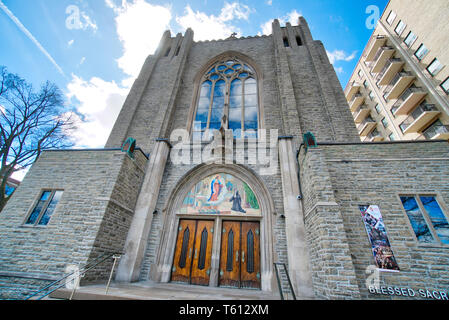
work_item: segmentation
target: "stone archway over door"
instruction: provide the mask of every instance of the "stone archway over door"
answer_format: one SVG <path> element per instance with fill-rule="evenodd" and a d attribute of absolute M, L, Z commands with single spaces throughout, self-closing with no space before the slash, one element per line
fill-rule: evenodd
<path fill-rule="evenodd" d="M 183 177 L 178 185 L 172 191 L 166 207 L 162 229 L 162 235 L 156 258 L 156 265 L 151 274 L 151 278 L 156 281 L 167 282 L 172 281 L 172 272 L 181 254 L 176 252 L 179 248 L 179 228 L 185 220 L 214 220 L 214 228 L 212 244 L 210 275 L 210 286 L 219 286 L 220 260 L 222 244 L 222 226 L 229 221 L 257 223 L 260 227 L 253 230 L 253 241 L 257 239 L 259 246 L 259 252 L 257 256 L 260 260 L 260 271 L 253 274 L 254 278 L 260 277 L 260 288 L 264 291 L 272 291 L 274 283 L 273 272 L 273 249 L 272 216 L 274 212 L 274 207 L 270 194 L 258 177 L 251 171 L 239 165 L 201 165 Z M 230 204 L 214 206 L 213 200 L 219 201 L 223 193 L 216 194 L 214 199 L 214 182 L 216 190 L 220 190 L 217 185 L 221 184 L 221 190 L 225 190 L 224 203 L 230 200 Z M 210 191 L 206 199 L 200 191 L 199 197 L 190 192 L 193 190 Z M 200 189 L 195 189 L 199 181 L 208 181 L 208 185 L 199 186 Z M 234 185 L 227 180 L 231 176 L 238 180 Z M 258 209 L 254 211 L 255 203 L 254 195 L 257 200 Z M 241 263 L 242 258 L 240 250 L 238 259 Z M 200 202 L 205 203 L 196 211 Z M 245 252 L 244 262 L 248 257 Z M 247 204 L 253 202 L 252 206 Z M 190 207 L 185 204 L 192 204 Z"/>

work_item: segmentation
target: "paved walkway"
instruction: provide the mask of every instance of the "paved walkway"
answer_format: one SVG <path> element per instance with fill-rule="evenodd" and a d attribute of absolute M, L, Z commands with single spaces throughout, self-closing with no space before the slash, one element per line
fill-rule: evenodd
<path fill-rule="evenodd" d="M 76 300 L 280 300 L 279 295 L 272 295 L 274 294 L 256 290 L 251 290 L 209 287 L 198 286 L 170 283 L 155 283 L 151 281 L 140 282 L 128 284 L 112 283 L 107 296 L 105 293 L 105 285 L 92 285 L 79 288 L 75 293 L 73 299 Z M 49 297 L 59 299 L 68 299 L 73 290 L 65 289 L 59 289 Z"/>

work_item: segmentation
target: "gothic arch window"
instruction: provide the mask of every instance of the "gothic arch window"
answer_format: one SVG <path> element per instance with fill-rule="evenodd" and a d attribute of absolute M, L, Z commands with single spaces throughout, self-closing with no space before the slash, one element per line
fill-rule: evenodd
<path fill-rule="evenodd" d="M 256 74 L 253 68 L 238 58 L 231 58 L 220 60 L 209 68 L 201 80 L 192 133 L 194 139 L 207 139 L 211 137 L 213 130 L 218 130 L 223 126 L 227 129 L 233 130 L 234 137 L 238 138 L 243 137 L 256 137 L 259 124 L 259 107 Z"/>

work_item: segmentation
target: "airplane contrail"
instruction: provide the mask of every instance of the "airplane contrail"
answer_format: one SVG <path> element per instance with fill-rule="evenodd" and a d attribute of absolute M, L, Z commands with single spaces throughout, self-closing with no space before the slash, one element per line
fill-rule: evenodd
<path fill-rule="evenodd" d="M 52 57 L 39 42 L 28 30 L 11 11 L 5 6 L 1 0 L 0 1 L 0 7 L 24 34 L 35 44 L 38 48 L 50 61 L 53 64 L 60 74 L 66 77 L 62 69 L 56 62 Z"/>

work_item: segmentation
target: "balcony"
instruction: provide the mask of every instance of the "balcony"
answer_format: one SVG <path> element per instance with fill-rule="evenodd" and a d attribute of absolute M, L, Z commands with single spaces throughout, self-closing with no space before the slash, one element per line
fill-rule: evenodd
<path fill-rule="evenodd" d="M 392 108 L 395 110 L 394 114 L 395 116 L 402 115 L 406 115 L 428 94 L 421 88 L 416 87 L 412 86 L 404 91 Z"/>
<path fill-rule="evenodd" d="M 429 140 L 449 139 L 449 125 L 444 125 L 439 121 L 438 121 L 433 125 L 431 126 L 423 132 L 422 136 Z"/>
<path fill-rule="evenodd" d="M 383 69 L 379 74 L 377 78 L 378 82 L 378 85 L 386 85 L 390 83 L 395 75 L 400 71 L 404 64 L 404 63 L 401 59 L 397 58 L 392 58 L 388 60 Z"/>
<path fill-rule="evenodd" d="M 366 119 L 361 123 L 357 126 L 358 132 L 360 136 L 364 136 L 369 134 L 376 126 L 376 122 L 370 117 L 369 117 Z"/>
<path fill-rule="evenodd" d="M 423 103 L 417 107 L 410 115 L 400 126 L 401 129 L 404 134 L 412 133 L 416 133 L 418 132 L 427 125 L 441 113 L 435 106 L 436 105 L 426 104 Z"/>
<path fill-rule="evenodd" d="M 367 135 L 363 141 L 366 142 L 374 142 L 383 141 L 384 139 L 377 129 L 374 129 L 372 132 Z"/>
<path fill-rule="evenodd" d="M 371 72 L 374 73 L 379 73 L 384 67 L 386 63 L 393 55 L 395 51 L 395 49 L 391 47 L 380 47 L 374 58 L 374 63 L 372 66 Z"/>
<path fill-rule="evenodd" d="M 353 95 L 360 91 L 361 85 L 355 81 L 352 81 L 348 86 L 345 91 L 345 96 L 348 101 L 349 101 L 352 99 Z"/>
<path fill-rule="evenodd" d="M 378 50 L 381 46 L 384 46 L 387 40 L 386 36 L 384 36 L 380 35 L 373 38 L 372 38 L 367 47 L 368 47 L 365 58 L 366 61 L 370 61 L 374 60 L 374 56 L 375 56 Z"/>
<path fill-rule="evenodd" d="M 352 97 L 352 98 L 349 104 L 351 112 L 355 112 L 356 109 L 364 102 L 365 98 L 362 94 L 358 93 Z"/>
<path fill-rule="evenodd" d="M 411 83 L 415 80 L 415 76 L 409 72 L 403 71 L 396 74 L 396 75 L 391 82 L 386 90 L 390 92 L 386 95 L 386 99 L 389 100 L 394 99 L 398 99 L 401 94 L 406 88 L 410 86 Z"/>
<path fill-rule="evenodd" d="M 369 114 L 370 112 L 370 108 L 366 105 L 365 104 L 360 106 L 351 114 L 353 114 L 354 120 L 355 123 L 359 123 L 363 121 Z"/>

